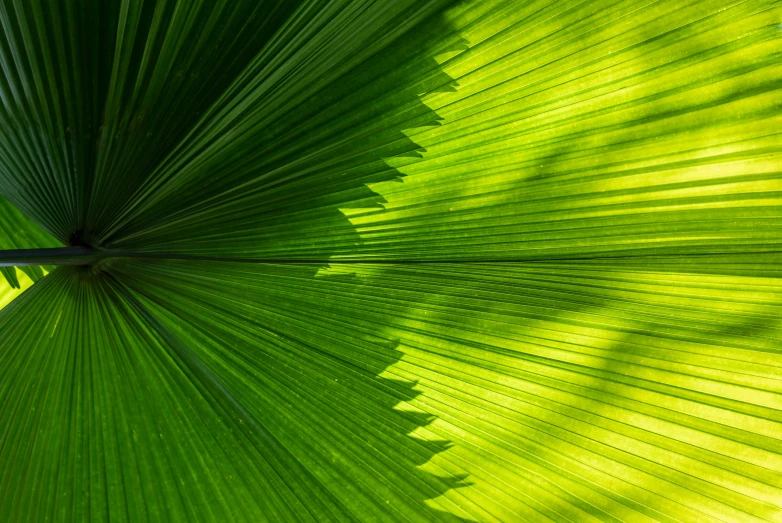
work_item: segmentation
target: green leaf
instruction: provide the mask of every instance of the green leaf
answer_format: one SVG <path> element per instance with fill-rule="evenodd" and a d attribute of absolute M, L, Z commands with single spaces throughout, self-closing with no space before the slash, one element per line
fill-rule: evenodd
<path fill-rule="evenodd" d="M 19 295 L 28 275 L 4 268 L 0 294 L 0 521 L 571 521 L 782 522 L 782 235 L 780 3 L 773 0 L 719 1 L 321 0 L 45 2 L 0 2 L 0 194 L 0 250 L 73 246 L 47 255 L 63 264 Z"/>
<path fill-rule="evenodd" d="M 25 273 L 16 273 L 16 268 L 10 267 L 3 267 L 3 274 L 5 278 L 0 281 L 0 310 L 4 307 L 31 285 L 33 283 Z"/>
<path fill-rule="evenodd" d="M 6 250 L 55 247 L 60 245 L 53 238 L 15 208 L 6 200 L 0 196 L 0 250 Z M 7 283 L 13 288 L 20 289 L 20 283 L 17 277 L 15 267 L 4 267 L 0 269 Z M 38 266 L 24 266 L 19 268 L 24 274 L 34 282 L 43 277 L 43 269 Z"/>
<path fill-rule="evenodd" d="M 16 275 L 16 271 L 14 267 L 2 267 L 0 269 L 8 285 L 15 289 L 19 289 L 20 285 L 18 279 Z"/>
<path fill-rule="evenodd" d="M 577 3 L 466 2 L 445 12 L 439 21 L 426 21 L 432 32 L 415 34 L 338 82 L 325 87 L 305 80 L 306 68 L 290 79 L 295 88 L 277 91 L 260 71 L 257 82 L 230 94 L 236 110 L 208 115 L 175 157 L 154 175 L 161 183 L 132 214 L 137 216 L 106 239 L 111 246 L 150 251 L 267 258 L 325 259 L 328 255 L 354 259 L 509 260 L 776 251 L 780 249 L 780 135 L 778 54 L 780 10 L 776 2 L 667 2 L 619 4 L 608 2 Z M 337 208 L 349 218 L 351 227 L 338 224 Z"/>

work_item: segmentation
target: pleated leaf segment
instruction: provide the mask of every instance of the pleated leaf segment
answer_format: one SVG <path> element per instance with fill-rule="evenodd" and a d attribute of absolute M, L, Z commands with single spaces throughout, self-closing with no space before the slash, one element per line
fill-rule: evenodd
<path fill-rule="evenodd" d="M 362 0 L 13 1 L 0 1 L 0 468 L 0 522 L 184 521 L 533 522 L 782 522 L 782 7 L 778 1 Z"/>

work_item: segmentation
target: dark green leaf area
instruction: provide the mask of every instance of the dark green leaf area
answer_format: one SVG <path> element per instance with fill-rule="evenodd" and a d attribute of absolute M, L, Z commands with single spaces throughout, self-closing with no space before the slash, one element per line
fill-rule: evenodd
<path fill-rule="evenodd" d="M 7 343 L 0 353 L 2 425 L 6 426 L 0 458 L 4 466 L 3 520 L 122 521 L 160 520 L 253 521 L 362 521 L 392 517 L 418 521 L 453 521 L 455 517 L 428 508 L 423 501 L 461 484 L 460 476 L 436 476 L 417 468 L 447 447 L 446 442 L 416 440 L 407 434 L 432 421 L 428 414 L 393 410 L 395 406 L 416 396 L 414 383 L 377 376 L 400 356 L 393 343 L 372 334 L 370 327 L 353 322 L 336 323 L 321 315 L 329 308 L 304 296 L 272 307 L 262 298 L 287 283 L 289 296 L 296 296 L 297 285 L 330 288 L 329 278 L 312 279 L 316 267 L 270 267 L 250 271 L 233 265 L 196 264 L 159 267 L 153 262 L 127 264 L 114 262 L 98 271 L 79 267 L 59 268 L 2 312 L 0 334 Z M 55 502 L 44 503 L 31 493 L 39 489 L 59 492 Z M 255 284 L 241 276 L 254 276 Z"/>

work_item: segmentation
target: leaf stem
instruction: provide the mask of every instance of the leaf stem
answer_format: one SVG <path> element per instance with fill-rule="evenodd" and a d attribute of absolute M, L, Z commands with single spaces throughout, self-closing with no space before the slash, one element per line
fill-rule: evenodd
<path fill-rule="evenodd" d="M 86 247 L 76 246 L 74 247 L 10 250 L 0 251 L 0 267 L 5 266 L 27 266 L 50 265 L 86 265 L 95 263 L 107 257 L 106 253 Z"/>

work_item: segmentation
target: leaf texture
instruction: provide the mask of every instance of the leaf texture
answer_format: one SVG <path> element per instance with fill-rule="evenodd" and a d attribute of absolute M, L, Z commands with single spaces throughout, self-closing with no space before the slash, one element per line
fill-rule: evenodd
<path fill-rule="evenodd" d="M 0 196 L 0 250 L 8 250 L 38 248 L 55 247 L 60 246 L 53 238 L 15 208 L 6 200 Z M 10 266 L 2 266 L 0 269 L 7 284 L 12 288 L 22 289 L 15 268 Z M 19 268 L 25 276 L 34 282 L 43 277 L 43 268 L 36 266 L 23 266 Z"/>
<path fill-rule="evenodd" d="M 782 275 L 780 271 L 780 79 L 782 8 L 777 0 L 718 1 L 318 0 L 0 2 L 0 195 L 0 249 L 86 244 L 115 257 L 87 267 L 58 267 L 14 300 L 15 271 L 0 292 L 0 521 L 600 521 L 727 522 L 782 521 Z"/>

